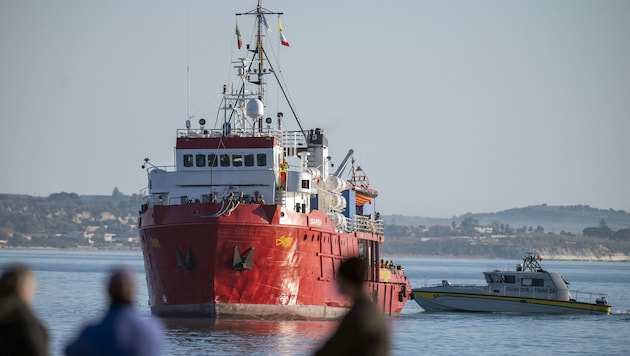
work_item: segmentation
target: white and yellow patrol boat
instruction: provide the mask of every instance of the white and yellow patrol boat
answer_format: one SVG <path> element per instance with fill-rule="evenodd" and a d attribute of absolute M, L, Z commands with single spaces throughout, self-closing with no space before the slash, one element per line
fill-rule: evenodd
<path fill-rule="evenodd" d="M 576 292 L 574 297 L 570 291 L 568 282 L 558 273 L 544 270 L 538 262 L 542 260 L 539 255 L 528 253 L 523 260 L 523 264 L 518 264 L 515 271 L 503 271 L 499 270 L 483 272 L 488 285 L 455 285 L 444 279 L 440 285 L 413 288 L 413 293 L 416 302 L 426 311 L 506 312 L 511 313 L 544 313 L 567 314 L 571 313 L 604 314 L 609 314 L 611 309 L 605 294 L 588 292 Z M 578 296 L 585 301 L 577 301 Z"/>

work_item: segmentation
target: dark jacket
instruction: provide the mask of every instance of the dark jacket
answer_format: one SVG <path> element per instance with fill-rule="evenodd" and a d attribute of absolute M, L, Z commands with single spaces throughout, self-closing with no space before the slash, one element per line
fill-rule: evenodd
<path fill-rule="evenodd" d="M 333 355 L 355 355 L 384 356 L 389 355 L 389 329 L 382 313 L 367 297 L 362 295 L 361 297 L 356 299 L 354 304 L 350 311 L 344 317 L 335 333 L 331 337 L 315 354 L 316 356 Z"/>
<path fill-rule="evenodd" d="M 29 306 L 16 296 L 8 296 L 0 299 L 0 356 L 15 356 L 26 355 L 43 356 L 48 355 L 48 335 L 46 330 L 42 323 L 38 320 L 31 310 Z"/>
<path fill-rule="evenodd" d="M 154 356 L 160 354 L 162 341 L 162 327 L 157 320 L 151 317 L 145 317 L 134 311 L 130 305 L 112 305 L 106 315 L 99 323 L 86 327 L 75 341 L 68 345 L 64 353 L 69 356 L 80 356 L 84 355 L 95 356 L 103 355 L 134 356 Z"/>

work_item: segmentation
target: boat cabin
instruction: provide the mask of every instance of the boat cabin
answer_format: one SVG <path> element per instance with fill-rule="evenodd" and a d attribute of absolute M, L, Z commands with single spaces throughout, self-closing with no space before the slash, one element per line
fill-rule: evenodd
<path fill-rule="evenodd" d="M 486 281 L 488 284 L 489 294 L 507 296 L 559 300 L 568 301 L 572 299 L 569 289 L 568 283 L 558 273 L 544 270 L 539 263 L 540 259 L 539 255 L 528 254 L 524 259 L 523 264 L 518 264 L 515 271 L 505 271 L 497 270 L 483 273 Z"/>

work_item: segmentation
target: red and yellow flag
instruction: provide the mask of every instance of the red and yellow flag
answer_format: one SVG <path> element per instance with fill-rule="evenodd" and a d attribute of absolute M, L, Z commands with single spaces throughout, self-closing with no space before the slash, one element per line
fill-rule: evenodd
<path fill-rule="evenodd" d="M 284 35 L 283 30 L 282 24 L 280 20 L 281 19 L 278 19 L 278 23 L 280 36 L 280 40 L 282 45 L 286 46 L 290 46 L 289 42 L 288 41 Z"/>

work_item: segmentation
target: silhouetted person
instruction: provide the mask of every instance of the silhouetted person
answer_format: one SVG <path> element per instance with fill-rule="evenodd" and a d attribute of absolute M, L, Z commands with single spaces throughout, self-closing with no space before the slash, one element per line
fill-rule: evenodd
<path fill-rule="evenodd" d="M 381 310 L 373 303 L 365 292 L 364 285 L 367 269 L 366 263 L 358 258 L 350 258 L 341 264 L 337 278 L 340 293 L 350 296 L 353 300 L 353 306 L 343 319 L 335 332 L 315 354 L 316 356 L 331 355 L 361 355 L 380 356 L 389 354 L 389 330 Z"/>
<path fill-rule="evenodd" d="M 116 270 L 111 275 L 108 286 L 108 292 L 111 304 L 107 313 L 101 321 L 85 328 L 74 342 L 67 346 L 65 353 L 69 356 L 91 355 L 89 356 L 108 355 L 133 356 L 139 355 L 154 356 L 160 354 L 162 339 L 162 328 L 158 321 L 151 317 L 145 317 L 137 313 L 133 308 L 133 299 L 135 292 L 135 283 L 132 273 L 126 270 Z"/>
<path fill-rule="evenodd" d="M 36 277 L 27 266 L 15 266 L 7 269 L 0 278 L 0 355 L 5 356 L 33 355 L 37 356 L 48 355 L 48 335 L 46 329 L 33 313 L 30 306 L 34 299 L 36 287 Z"/>

